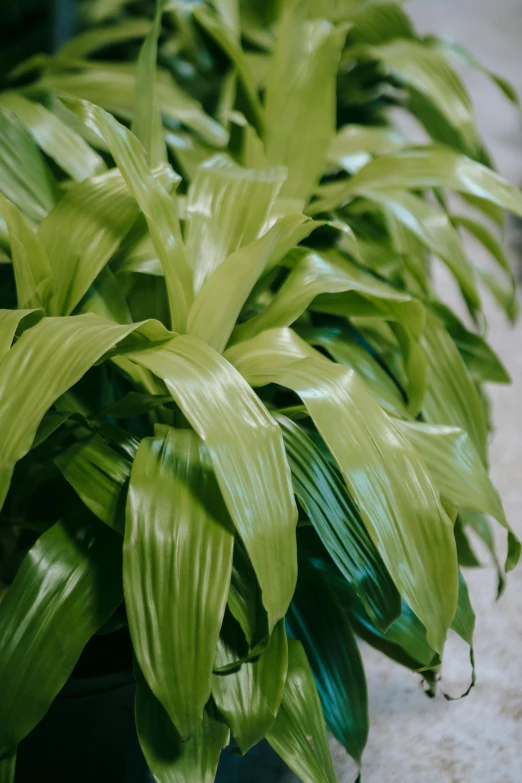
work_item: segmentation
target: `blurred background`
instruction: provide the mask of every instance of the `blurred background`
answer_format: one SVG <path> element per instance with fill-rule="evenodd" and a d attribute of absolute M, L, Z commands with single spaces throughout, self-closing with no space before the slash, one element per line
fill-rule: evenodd
<path fill-rule="evenodd" d="M 476 654 L 478 683 L 467 698 L 461 701 L 429 700 L 421 689 L 418 677 L 368 648 L 363 648 L 370 696 L 371 733 L 363 764 L 363 783 L 519 783 L 522 779 L 522 606 L 522 568 L 510 576 L 508 588 L 498 606 L 494 607 L 497 586 L 495 570 L 468 570 L 467 577 L 477 615 Z M 488 68 L 508 78 L 522 94 L 522 0 L 413 0 L 406 4 L 420 32 L 440 35 L 464 44 Z M 513 377 L 513 387 L 497 386 L 490 390 L 493 406 L 492 477 L 502 496 L 512 527 L 522 536 L 522 323 L 512 329 L 486 293 L 490 341 Z M 37 52 L 54 50 L 71 36 L 82 20 L 82 14 L 89 13 L 91 20 L 118 7 L 118 0 L 88 0 L 80 5 L 69 0 L 3 0 L 0 4 L 0 82 L 13 66 Z M 522 116 L 481 72 L 463 68 L 461 72 L 475 102 L 478 124 L 498 170 L 511 181 L 522 185 Z M 447 694 L 458 695 L 467 689 L 470 673 L 467 648 L 452 637 L 445 659 L 443 688 Z M 519 277 L 522 281 L 522 225 L 513 220 L 507 224 L 506 241 Z M 353 782 L 355 768 L 339 747 L 334 749 L 340 783 Z M 442 296 L 451 299 L 456 310 L 459 305 L 449 280 L 441 274 L 439 284 Z M 470 244 L 470 253 L 480 255 L 481 247 Z"/>

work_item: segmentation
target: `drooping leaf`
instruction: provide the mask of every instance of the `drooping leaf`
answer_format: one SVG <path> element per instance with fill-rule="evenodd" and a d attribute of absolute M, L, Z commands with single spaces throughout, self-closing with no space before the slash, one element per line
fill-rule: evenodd
<path fill-rule="evenodd" d="M 0 755 L 11 752 L 42 718 L 58 693 L 67 681 L 87 641 L 108 620 L 122 600 L 121 571 L 121 539 L 97 521 L 89 518 L 59 521 L 39 538 L 24 559 L 12 585 L 0 603 L 0 689 L 2 708 L 10 718 L 0 723 Z"/>
<path fill-rule="evenodd" d="M 221 490 L 233 521 L 244 542 L 261 587 L 264 605 L 268 611 L 271 629 L 284 616 L 294 590 L 296 575 L 296 552 L 295 529 L 297 514 L 293 498 L 290 471 L 286 460 L 281 433 L 278 426 L 248 385 L 228 362 L 204 343 L 190 336 L 181 336 L 162 347 L 130 354 L 132 361 L 146 367 L 165 381 L 170 392 L 194 428 L 208 446 Z"/>
<path fill-rule="evenodd" d="M 0 363 L 0 425 L 3 435 L 0 451 L 0 507 L 2 506 L 9 487 L 14 466 L 29 450 L 38 427 L 44 415 L 54 402 L 81 378 L 91 366 L 122 340 L 137 330 L 160 339 L 169 335 L 159 323 L 121 326 L 91 314 L 70 318 L 45 318 L 24 333 Z M 23 400 L 23 416 L 19 415 L 20 400 Z"/>
<path fill-rule="evenodd" d="M 206 448 L 194 431 L 160 427 L 153 438 L 143 438 L 133 463 L 127 502 L 124 554 L 124 578 L 125 600 L 134 649 L 143 674 L 156 698 L 161 702 L 183 739 L 187 739 L 203 719 L 203 710 L 210 696 L 212 670 L 218 637 L 226 605 L 232 565 L 233 528 L 214 475 Z"/>
<path fill-rule="evenodd" d="M 51 315 L 69 315 L 85 294 L 91 284 L 110 259 L 136 220 L 139 210 L 121 174 L 116 168 L 106 173 L 86 180 L 70 188 L 40 226 L 38 235 L 49 257 L 53 276 L 57 284 L 56 293 L 51 303 Z M 171 189 L 178 180 L 170 168 L 162 167 L 154 172 L 161 185 Z M 62 231 L 65 224 L 68 230 Z"/>
<path fill-rule="evenodd" d="M 288 672 L 281 705 L 276 719 L 267 736 L 268 741 L 277 753 L 304 783 L 333 783 L 337 782 L 329 747 L 321 704 L 310 666 L 302 646 L 298 641 L 288 640 Z"/>
<path fill-rule="evenodd" d="M 18 304 L 20 308 L 41 308 L 46 310 L 54 293 L 56 284 L 53 279 L 51 267 L 45 248 L 38 235 L 34 231 L 23 214 L 16 206 L 0 195 L 0 211 L 2 212 L 8 228 L 13 268 L 17 292 Z"/>
<path fill-rule="evenodd" d="M 81 136 L 68 126 L 57 116 L 38 102 L 29 100 L 17 92 L 9 91 L 0 94 L 0 104 L 13 112 L 25 126 L 42 151 L 55 161 L 60 168 L 75 180 L 80 181 L 88 177 L 102 173 L 107 167 L 101 157 Z"/>
<path fill-rule="evenodd" d="M 301 3 L 287 4 L 279 29 L 266 86 L 265 101 L 265 143 L 267 156 L 271 163 L 285 165 L 289 175 L 280 194 L 287 198 L 301 199 L 303 204 L 307 201 L 320 177 L 325 163 L 327 152 L 335 131 L 335 79 L 346 31 L 343 27 L 336 28 L 323 20 L 308 21 Z"/>
<path fill-rule="evenodd" d="M 345 480 L 359 508 L 364 522 L 399 591 L 426 626 L 430 643 L 438 652 L 442 649 L 446 633 L 455 611 L 457 596 L 457 561 L 452 526 L 440 503 L 438 495 L 423 464 L 419 461 L 415 451 L 392 419 L 383 411 L 354 371 L 334 364 L 319 356 L 310 356 L 311 348 L 290 334 L 286 338 L 287 353 L 280 352 L 281 330 L 274 330 L 229 350 L 226 355 L 254 386 L 274 382 L 291 389 L 300 396 L 319 431 L 339 465 Z"/>
<path fill-rule="evenodd" d="M 183 741 L 160 702 L 155 697 L 142 674 L 137 673 L 136 713 L 136 722 L 140 744 L 151 772 L 158 783 L 206 783 L 213 783 L 221 749 L 227 745 L 229 737 L 229 730 L 224 724 L 214 720 L 206 711 L 201 722 L 187 741 Z"/>
<path fill-rule="evenodd" d="M 288 659 L 287 639 L 283 620 L 279 622 L 274 629 L 267 647 L 255 659 L 244 662 L 232 671 L 214 674 L 212 680 L 212 696 L 220 712 L 226 720 L 243 755 L 267 734 L 275 719 L 280 705 L 287 673 Z M 221 637 L 218 647 L 215 664 L 217 669 L 227 662 L 230 656 L 229 646 L 234 650 L 233 625 L 231 638 Z"/>
<path fill-rule="evenodd" d="M 373 156 L 391 153 L 406 145 L 406 139 L 397 131 L 388 127 L 378 127 L 349 124 L 340 128 L 330 145 L 328 153 L 328 161 L 340 167 L 349 173 L 354 173 L 371 160 Z"/>
<path fill-rule="evenodd" d="M 172 327 L 176 331 L 183 331 L 186 323 L 187 310 L 193 296 L 192 283 L 192 274 L 188 264 L 175 201 L 156 181 L 152 175 L 144 149 L 137 138 L 110 115 L 98 107 L 85 101 L 63 101 L 94 131 L 105 140 L 131 192 L 145 216 L 154 247 L 163 268 L 168 292 Z"/>
<path fill-rule="evenodd" d="M 0 309 L 0 361 L 10 349 L 13 340 L 19 331 L 25 327 L 29 327 L 42 318 L 43 314 L 41 310 L 36 310 L 20 309 L 16 310 Z"/>
<path fill-rule="evenodd" d="M 161 30 L 162 8 L 165 0 L 157 0 L 154 21 L 141 49 L 137 64 L 136 75 L 136 102 L 133 116 L 132 131 L 142 143 L 152 168 L 167 160 L 161 117 L 158 105 L 156 82 L 156 70 L 158 39 Z"/>
<path fill-rule="evenodd" d="M 359 765 L 368 736 L 369 722 L 366 681 L 362 662 L 358 647 L 346 615 L 336 597 L 319 570 L 314 569 L 303 557 L 299 559 L 299 577 L 296 592 L 289 611 L 288 622 L 291 632 L 303 645 L 315 678 L 328 728 Z"/>
<path fill-rule="evenodd" d="M 34 223 L 39 223 L 51 210 L 56 200 L 56 187 L 51 174 L 37 146 L 24 126 L 13 113 L 4 107 L 0 107 L 0 191 Z"/>
<path fill-rule="evenodd" d="M 318 448 L 299 426 L 286 417 L 275 415 L 282 430 L 293 479 L 295 493 L 315 528 L 322 542 L 339 569 L 350 583 L 375 623 L 384 630 L 400 615 L 401 604 L 399 595 L 365 527 L 358 510 L 342 481 L 329 464 Z"/>

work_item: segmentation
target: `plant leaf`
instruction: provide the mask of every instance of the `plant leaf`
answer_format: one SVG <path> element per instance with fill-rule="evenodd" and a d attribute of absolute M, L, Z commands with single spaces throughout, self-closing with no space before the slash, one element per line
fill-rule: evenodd
<path fill-rule="evenodd" d="M 14 783 L 15 779 L 16 756 L 16 752 L 14 752 L 10 755 L 0 760 L 0 783 Z"/>
<path fill-rule="evenodd" d="M 442 649 L 446 633 L 455 612 L 457 597 L 457 560 L 452 525 L 444 511 L 424 465 L 396 424 L 379 406 L 355 372 L 310 354 L 311 348 L 294 336 L 289 342 L 293 345 L 294 361 L 278 351 L 279 329 L 228 350 L 227 356 L 254 386 L 274 382 L 291 389 L 300 396 L 314 422 L 340 467 L 344 478 L 360 510 L 362 518 L 398 589 L 427 628 L 429 642 L 438 652 Z"/>
<path fill-rule="evenodd" d="M 298 641 L 288 640 L 288 674 L 278 715 L 267 736 L 268 741 L 277 753 L 304 783 L 337 783 L 329 747 L 321 704 L 310 666 L 302 646 Z"/>
<path fill-rule="evenodd" d="M 296 551 L 295 530 L 297 514 L 293 498 L 290 473 L 279 428 L 252 390 L 229 363 L 204 343 L 190 336 L 181 336 L 160 348 L 130 354 L 130 358 L 164 380 L 170 392 L 196 431 L 208 446 L 218 481 L 231 516 L 249 554 L 263 593 L 263 602 L 269 614 L 270 630 L 284 616 L 294 590 L 296 578 Z"/>
<path fill-rule="evenodd" d="M 227 722 L 240 749 L 243 754 L 265 737 L 273 723 L 280 705 L 287 673 L 288 657 L 287 640 L 283 621 L 279 621 L 274 630 L 267 646 L 260 655 L 253 660 L 244 662 L 233 671 L 212 675 L 212 696 L 220 712 Z M 215 663 L 217 669 L 228 662 L 231 653 L 227 648 L 231 644 L 231 651 L 235 652 L 235 639 L 226 640 L 221 636 Z"/>
<path fill-rule="evenodd" d="M 136 713 L 136 722 L 139 739 L 146 761 L 157 783 L 213 783 L 221 749 L 228 744 L 229 730 L 225 725 L 216 721 L 207 712 L 186 743 L 182 740 L 164 708 L 151 691 L 142 674 L 137 673 Z"/>
<path fill-rule="evenodd" d="M 0 93 L 0 104 L 13 112 L 25 126 L 42 151 L 55 161 L 59 167 L 75 180 L 80 181 L 84 179 L 101 173 L 107 168 L 100 155 L 92 149 L 82 137 L 63 122 L 60 118 L 36 101 L 32 101 L 14 91 Z"/>
<path fill-rule="evenodd" d="M 227 599 L 232 566 L 233 528 L 214 475 L 206 447 L 194 432 L 162 426 L 156 430 L 156 437 L 142 439 L 133 463 L 128 494 L 124 550 L 124 581 L 125 601 L 134 650 L 142 671 L 154 695 L 161 702 L 182 738 L 186 740 L 203 719 L 203 710 L 210 696 L 212 671 L 216 647 Z"/>
<path fill-rule="evenodd" d="M 340 571 L 350 583 L 377 626 L 386 630 L 400 613 L 401 603 L 399 595 L 369 534 L 366 529 L 355 504 L 342 481 L 329 464 L 318 448 L 299 426 L 286 417 L 278 414 L 276 418 L 281 427 L 292 474 L 295 494 L 315 528 L 322 542 Z"/>
<path fill-rule="evenodd" d="M 21 309 L 16 310 L 0 309 L 0 361 L 7 354 L 18 331 L 24 327 L 29 327 L 40 320 L 43 315 L 41 311 L 37 310 Z"/>
<path fill-rule="evenodd" d="M 3 708 L 10 717 L 0 725 L 0 754 L 9 753 L 38 723 L 68 679 L 87 641 L 108 620 L 122 600 L 122 591 L 119 564 L 121 560 L 121 542 L 115 534 L 97 521 L 77 519 L 58 522 L 39 538 L 24 559 L 12 585 L 0 603 L 0 691 Z"/>

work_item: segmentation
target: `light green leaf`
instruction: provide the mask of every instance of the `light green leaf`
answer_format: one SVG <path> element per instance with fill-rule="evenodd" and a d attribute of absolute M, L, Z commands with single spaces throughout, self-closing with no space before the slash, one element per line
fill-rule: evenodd
<path fill-rule="evenodd" d="M 158 339 L 164 339 L 168 334 L 158 322 L 143 325 L 137 324 L 120 326 L 90 313 L 70 318 L 45 318 L 24 333 L 0 363 L 0 426 L 3 436 L 0 446 L 0 508 L 3 504 L 15 465 L 30 449 L 37 429 L 44 415 L 54 402 L 81 378 L 92 365 L 99 360 L 111 349 L 134 331 Z M 20 416 L 20 400 L 23 400 L 23 416 Z"/>
<path fill-rule="evenodd" d="M 51 174 L 38 148 L 23 124 L 6 108 L 0 106 L 0 191 L 34 223 L 39 223 L 53 207 L 56 200 L 56 187 Z"/>
<path fill-rule="evenodd" d="M 168 292 L 173 331 L 184 331 L 186 323 L 187 309 L 192 299 L 192 276 L 187 259 L 178 216 L 176 202 L 155 180 L 151 173 L 144 149 L 137 138 L 110 115 L 98 107 L 83 101 L 64 100 L 65 104 L 79 116 L 88 126 L 105 140 L 131 192 L 145 216 L 154 247 L 163 268 Z"/>
<path fill-rule="evenodd" d="M 221 749 L 227 745 L 229 738 L 229 730 L 224 724 L 215 720 L 207 713 L 187 741 L 183 741 L 160 702 L 154 696 L 141 673 L 137 673 L 136 722 L 139 739 L 145 758 L 155 780 L 162 783 L 213 783 Z"/>
<path fill-rule="evenodd" d="M 386 630 L 400 613 L 400 597 L 364 524 L 357 508 L 340 477 L 333 469 L 319 449 L 300 427 L 284 416 L 277 414 L 276 419 L 280 424 L 291 469 L 295 493 L 326 549 L 341 572 L 350 583 L 377 626 Z"/>
<path fill-rule="evenodd" d="M 473 638 L 475 629 L 476 617 L 470 600 L 468 587 L 461 573 L 459 571 L 459 597 L 456 614 L 452 623 L 452 629 L 471 647 L 473 647 Z"/>
<path fill-rule="evenodd" d="M 13 340 L 19 331 L 31 326 L 43 317 L 43 313 L 38 310 L 14 310 L 0 309 L 0 361 L 10 349 Z"/>
<path fill-rule="evenodd" d="M 68 126 L 57 116 L 39 103 L 27 99 L 17 92 L 9 91 L 0 94 L 0 104 L 12 111 L 25 126 L 42 151 L 55 161 L 59 167 L 75 180 L 80 181 L 86 178 L 103 172 L 106 168 L 104 161 L 84 140 L 81 136 Z"/>
<path fill-rule="evenodd" d="M 285 169 L 281 167 L 265 169 L 245 169 L 221 154 L 212 158 L 200 167 L 189 189 L 187 206 L 188 224 L 187 253 L 194 272 L 194 289 L 198 293 L 204 282 L 223 262 L 233 252 L 257 239 L 260 235 L 286 175 Z"/>
<path fill-rule="evenodd" d="M 429 642 L 438 652 L 442 649 L 446 633 L 454 614 L 457 600 L 457 560 L 452 526 L 442 507 L 424 464 L 396 424 L 379 406 L 355 372 L 330 362 L 322 357 L 309 355 L 310 347 L 293 337 L 294 361 L 278 352 L 278 329 L 230 349 L 227 356 L 254 386 L 272 382 L 290 388 L 300 396 L 319 431 L 339 465 L 345 480 L 359 508 L 364 522 L 399 591 L 427 628 Z M 296 361 L 299 351 L 305 358 Z"/>
<path fill-rule="evenodd" d="M 188 333 L 201 339 L 220 352 L 224 350 L 242 309 L 255 284 L 267 267 L 275 264 L 314 229 L 317 224 L 301 215 L 289 215 L 279 219 L 262 237 L 232 253 L 207 279 L 193 304 L 189 313 L 187 329 Z"/>
<path fill-rule="evenodd" d="M 131 228 L 139 213 L 139 209 L 121 173 L 115 168 L 97 177 L 90 178 L 68 189 L 55 208 L 41 224 L 38 234 L 51 262 L 52 273 L 58 287 L 51 304 L 51 315 L 69 315 L 80 301 L 96 277 L 105 266 Z M 170 167 L 162 167 L 153 173 L 162 186 L 171 189 L 178 181 Z M 68 231 L 62 230 L 66 224 Z"/>
<path fill-rule="evenodd" d="M 233 543 L 233 528 L 214 475 L 206 447 L 193 431 L 159 427 L 155 437 L 142 439 L 133 463 L 128 495 L 124 551 L 124 579 L 125 601 L 134 649 L 141 669 L 153 693 L 167 711 L 182 738 L 186 740 L 203 719 L 203 710 L 210 696 L 212 671 L 217 642 L 226 604 L 231 574 Z"/>
<path fill-rule="evenodd" d="M 378 44 L 394 39 L 404 39 L 415 38 L 415 33 L 411 20 L 396 2 L 383 2 L 379 0 L 375 2 L 361 2 L 358 8 L 350 11 L 348 19 L 353 22 L 353 27 L 350 31 L 350 41 Z"/>
<path fill-rule="evenodd" d="M 2 720 L 0 727 L 0 755 L 11 752 L 42 718 L 56 696 L 67 681 L 86 643 L 110 617 L 122 600 L 121 575 L 121 539 L 96 520 L 75 519 L 56 523 L 40 537 L 25 557 L 13 583 L 0 603 L 0 699 L 9 720 Z"/>
<path fill-rule="evenodd" d="M 308 21 L 301 3 L 286 4 L 282 22 L 279 28 L 270 71 L 267 80 L 265 98 L 265 141 L 267 156 L 271 163 L 285 165 L 288 169 L 288 177 L 280 193 L 283 197 L 300 199 L 306 203 L 321 175 L 335 130 L 335 103 L 336 75 L 346 31 L 344 27 L 336 28 L 324 20 Z"/>
<path fill-rule="evenodd" d="M 108 444 L 100 435 L 96 434 L 59 453 L 54 461 L 64 477 L 73 488 L 92 513 L 122 535 L 124 534 L 126 493 L 131 470 L 131 462 Z"/>
<path fill-rule="evenodd" d="M 340 167 L 349 173 L 354 173 L 371 160 L 373 156 L 390 153 L 407 145 L 407 140 L 397 131 L 388 127 L 377 127 L 351 124 L 341 127 L 331 142 L 327 157 L 329 162 Z"/>
<path fill-rule="evenodd" d="M 156 82 L 156 69 L 158 40 L 161 30 L 162 9 L 164 0 L 157 0 L 155 17 L 151 28 L 143 43 L 137 63 L 135 92 L 136 100 L 131 130 L 142 143 L 147 154 L 151 168 L 167 161 L 165 142 L 163 135 L 162 121 L 159 109 Z"/>
<path fill-rule="evenodd" d="M 112 24 L 108 26 L 89 28 L 64 43 L 58 51 L 56 57 L 62 60 L 82 58 L 101 48 L 136 38 L 143 38 L 150 32 L 150 20 L 134 17 L 126 19 L 120 19 L 117 24 Z"/>
<path fill-rule="evenodd" d="M 233 671 L 212 675 L 212 694 L 216 705 L 230 727 L 233 735 L 243 755 L 265 736 L 273 723 L 280 705 L 287 673 L 288 653 L 284 621 L 280 621 L 276 626 L 264 651 L 253 660 L 245 662 Z M 235 639 L 226 640 L 222 637 L 219 644 L 215 665 L 217 669 L 227 662 L 231 653 L 235 652 Z"/>
<path fill-rule="evenodd" d="M 367 690 L 363 666 L 358 647 L 346 615 L 334 592 L 319 571 L 308 564 L 304 557 L 299 558 L 299 577 L 296 592 L 290 608 L 287 621 L 293 636 L 302 643 L 314 674 L 328 728 L 360 766 L 363 751 L 368 737 L 369 725 Z M 400 599 L 397 613 L 400 614 Z"/>
<path fill-rule="evenodd" d="M 262 590 L 264 605 L 269 613 L 270 629 L 284 616 L 294 590 L 296 578 L 296 549 L 295 530 L 297 515 L 293 497 L 290 472 L 286 458 L 280 429 L 249 386 L 226 360 L 197 338 L 183 336 L 174 339 L 163 347 L 131 354 L 130 358 L 164 380 L 170 392 L 196 431 L 208 446 L 218 481 L 231 516 L 249 554 Z"/>
<path fill-rule="evenodd" d="M 428 423 L 459 427 L 468 433 L 483 462 L 486 456 L 487 426 L 486 417 L 476 387 L 456 346 L 446 330 L 439 320 L 430 314 L 427 323 L 423 338 L 429 365 L 430 380 L 424 403 L 423 412 Z"/>
<path fill-rule="evenodd" d="M 323 186 L 322 197 L 307 209 L 307 213 L 312 215 L 324 211 L 328 211 L 358 195 L 367 195 L 372 191 L 380 189 L 398 190 L 403 189 L 416 190 L 436 187 L 449 188 L 465 194 L 484 199 L 502 208 L 513 212 L 518 215 L 522 215 L 522 194 L 518 188 L 508 183 L 492 170 L 446 147 L 436 146 L 405 151 L 392 155 L 384 155 L 373 160 L 364 167 L 349 181 Z"/>
<path fill-rule="evenodd" d="M 278 715 L 267 736 L 269 743 L 295 774 L 305 783 L 337 783 L 336 777 L 330 752 L 321 704 L 312 673 L 305 653 L 300 643 L 294 640 L 288 640 L 288 674 Z"/>
<path fill-rule="evenodd" d="M 54 293 L 56 284 L 53 279 L 51 267 L 45 248 L 39 236 L 33 230 L 21 211 L 0 194 L 0 212 L 2 212 L 8 228 L 13 268 L 16 284 L 18 304 L 19 308 L 41 308 L 46 310 Z"/>

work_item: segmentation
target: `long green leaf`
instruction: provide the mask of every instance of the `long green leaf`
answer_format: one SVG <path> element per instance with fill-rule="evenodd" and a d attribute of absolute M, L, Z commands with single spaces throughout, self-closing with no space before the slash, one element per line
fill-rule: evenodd
<path fill-rule="evenodd" d="M 16 757 L 16 752 L 13 752 L 11 755 L 6 757 L 7 758 L 0 759 L 0 783 L 14 783 L 15 779 Z"/>
<path fill-rule="evenodd" d="M 69 677 L 87 641 L 107 621 L 122 600 L 121 569 L 121 540 L 98 521 L 76 519 L 57 523 L 41 536 L 26 556 L 12 584 L 0 604 L 0 697 L 4 714 L 10 718 L 0 723 L 0 754 L 11 752 L 41 719 Z"/>
<path fill-rule="evenodd" d="M 131 192 L 145 216 L 157 256 L 161 262 L 165 276 L 169 300 L 172 328 L 176 331 L 184 331 L 186 323 L 187 310 L 193 296 L 191 271 L 188 264 L 175 201 L 155 180 L 151 172 L 144 149 L 137 138 L 110 115 L 98 107 L 83 101 L 64 100 L 65 103 L 94 131 L 106 142 Z"/>
<path fill-rule="evenodd" d="M 213 157 L 200 167 L 189 189 L 187 207 L 187 213 L 190 218 L 188 227 L 187 252 L 194 271 L 194 286 L 197 293 L 207 278 L 220 266 L 227 257 L 244 245 L 251 243 L 259 237 L 286 175 L 285 169 L 281 167 L 265 169 L 247 169 L 239 166 L 227 157 L 222 155 Z"/>
<path fill-rule="evenodd" d="M 98 49 L 135 38 L 144 38 L 150 30 L 150 19 L 134 18 L 119 20 L 117 24 L 89 28 L 65 42 L 58 51 L 57 58 L 65 60 L 85 57 Z"/>
<path fill-rule="evenodd" d="M 140 211 L 122 175 L 116 168 L 106 173 L 86 180 L 70 188 L 40 226 L 38 235 L 49 257 L 53 276 L 57 283 L 57 291 L 51 303 L 51 315 L 67 315 L 71 313 L 115 252 L 137 218 Z M 155 170 L 154 175 L 162 186 L 172 189 L 179 180 L 169 167 L 162 167 Z M 67 231 L 62 230 L 67 225 Z"/>
<path fill-rule="evenodd" d="M 155 779 L 159 783 L 213 783 L 221 749 L 227 745 L 229 737 L 229 730 L 224 724 L 216 721 L 207 713 L 187 741 L 183 741 L 160 702 L 156 699 L 146 682 L 142 674 L 137 673 L 136 713 L 136 721 L 139 740 L 148 765 Z"/>
<path fill-rule="evenodd" d="M 8 228 L 13 268 L 17 292 L 18 306 L 22 308 L 41 308 L 46 310 L 54 293 L 56 284 L 53 279 L 51 267 L 45 248 L 40 238 L 33 230 L 21 211 L 16 206 L 0 195 L 0 211 L 2 212 Z"/>
<path fill-rule="evenodd" d="M 0 361 L 10 349 L 13 340 L 21 328 L 33 326 L 43 315 L 42 311 L 25 309 L 13 310 L 0 309 Z"/>
<path fill-rule="evenodd" d="M 243 755 L 265 736 L 273 723 L 280 705 L 287 673 L 288 653 L 284 621 L 280 621 L 273 631 L 267 647 L 256 659 L 242 663 L 236 670 L 224 673 L 214 674 L 212 680 L 212 694 L 216 705 L 230 727 L 233 735 Z M 231 643 L 234 650 L 234 640 L 221 639 L 215 664 L 217 668 L 228 661 L 230 652 L 227 648 Z"/>
<path fill-rule="evenodd" d="M 147 368 L 164 380 L 170 392 L 194 428 L 209 448 L 219 484 L 234 523 L 244 542 L 262 589 L 264 604 L 269 614 L 271 628 L 284 616 L 294 590 L 296 578 L 296 552 L 295 529 L 297 515 L 292 492 L 290 471 L 286 460 L 281 433 L 278 426 L 248 385 L 228 362 L 197 338 L 185 336 L 176 338 L 162 348 L 131 354 L 130 359 Z"/>
<path fill-rule="evenodd" d="M 56 188 L 51 174 L 37 146 L 24 126 L 13 113 L 4 107 L 0 107 L 0 191 L 32 221 L 38 223 L 50 212 L 56 200 Z"/>
<path fill-rule="evenodd" d="M 148 156 L 149 162 L 152 167 L 166 161 L 167 157 L 161 117 L 158 105 L 156 82 L 156 69 L 158 38 L 161 31 L 162 8 L 164 0 L 157 0 L 155 17 L 151 28 L 142 46 L 138 60 L 136 75 L 136 103 L 133 116 L 132 131 L 142 143 Z"/>
<path fill-rule="evenodd" d="M 379 406 L 355 372 L 310 354 L 310 348 L 295 337 L 286 341 L 293 346 L 294 361 L 278 353 L 278 330 L 232 348 L 227 356 L 254 386 L 275 382 L 299 394 L 314 422 L 338 463 L 370 534 L 401 594 L 426 626 L 430 643 L 438 652 L 442 649 L 446 633 L 455 612 L 457 597 L 457 561 L 452 526 L 442 507 L 425 466 L 395 423 Z"/>
<path fill-rule="evenodd" d="M 337 783 L 329 746 L 321 704 L 310 666 L 302 646 L 298 641 L 288 640 L 288 674 L 278 715 L 267 736 L 269 743 L 292 770 L 305 783 Z"/>
<path fill-rule="evenodd" d="M 267 156 L 271 163 L 282 164 L 288 168 L 288 178 L 282 188 L 282 196 L 307 201 L 322 174 L 328 149 L 335 131 L 335 79 L 346 32 L 345 28 L 336 28 L 323 20 L 308 21 L 301 3 L 287 4 L 278 33 L 266 86 L 265 103 L 265 141 Z"/>
<path fill-rule="evenodd" d="M 0 425 L 3 435 L 0 451 L 0 508 L 3 504 L 16 462 L 29 451 L 37 429 L 44 415 L 54 402 L 81 378 L 91 366 L 122 340 L 137 330 L 160 339 L 168 335 L 159 323 L 141 326 L 136 324 L 121 326 L 91 314 L 70 318 L 45 318 L 24 333 L 0 363 Z M 20 416 L 20 400 L 23 400 L 23 416 Z"/>
<path fill-rule="evenodd" d="M 299 559 L 299 577 L 296 592 L 289 611 L 288 622 L 291 632 L 303 645 L 315 677 L 327 725 L 336 738 L 360 766 L 363 751 L 368 737 L 369 725 L 367 690 L 363 666 L 358 647 L 346 615 L 332 590 L 319 571 L 311 567 L 303 557 Z"/>
<path fill-rule="evenodd" d="M 299 426 L 284 416 L 276 415 L 282 430 L 293 479 L 295 493 L 327 550 L 341 572 L 350 583 L 375 623 L 385 631 L 400 613 L 400 597 L 369 534 L 366 529 L 356 506 L 341 479 L 329 464 L 318 448 Z"/>
<path fill-rule="evenodd" d="M 12 111 L 25 126 L 35 141 L 44 152 L 57 163 L 57 165 L 71 177 L 78 181 L 101 173 L 107 168 L 100 155 L 91 148 L 81 136 L 63 122 L 60 118 L 36 101 L 31 101 L 14 91 L 0 93 L 0 104 Z"/>
<path fill-rule="evenodd" d="M 328 153 L 328 161 L 340 167 L 349 173 L 354 173 L 371 160 L 373 156 L 390 153 L 405 146 L 407 141 L 400 133 L 390 127 L 378 127 L 350 124 L 340 128 L 331 143 Z"/>
<path fill-rule="evenodd" d="M 133 463 L 128 495 L 124 551 L 124 580 L 125 600 L 134 649 L 141 669 L 153 693 L 163 705 L 183 739 L 187 739 L 203 718 L 203 710 L 210 696 L 212 670 L 217 642 L 226 604 L 231 573 L 233 544 L 233 528 L 214 475 L 206 448 L 194 431 L 160 427 L 155 437 L 142 440 Z"/>

